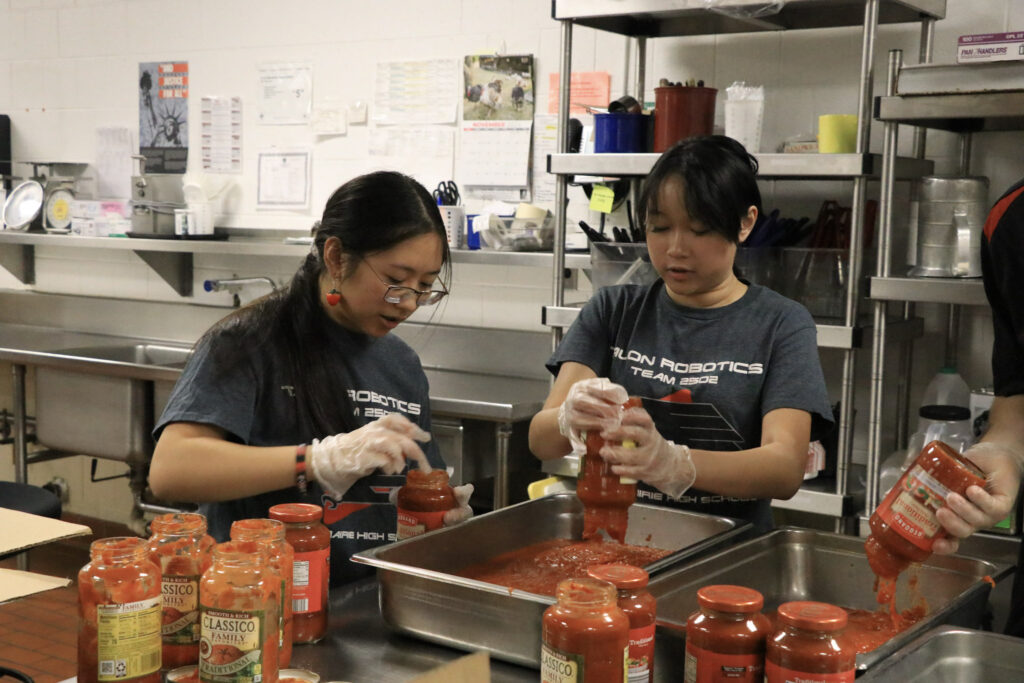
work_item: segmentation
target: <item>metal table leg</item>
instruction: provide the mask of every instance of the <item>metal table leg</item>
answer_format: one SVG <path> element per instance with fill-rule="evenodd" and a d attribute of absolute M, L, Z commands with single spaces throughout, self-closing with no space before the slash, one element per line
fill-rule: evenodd
<path fill-rule="evenodd" d="M 13 446 L 15 475 L 15 482 L 21 484 L 28 484 L 27 469 L 26 404 L 25 380 L 26 366 L 15 363 L 12 367 L 13 435 Z M 16 560 L 18 570 L 28 571 L 28 552 L 18 553 Z"/>
<path fill-rule="evenodd" d="M 509 462 L 510 442 L 512 431 L 512 423 L 497 423 L 495 442 L 496 455 L 493 500 L 493 508 L 497 510 L 508 505 L 509 495 Z"/>

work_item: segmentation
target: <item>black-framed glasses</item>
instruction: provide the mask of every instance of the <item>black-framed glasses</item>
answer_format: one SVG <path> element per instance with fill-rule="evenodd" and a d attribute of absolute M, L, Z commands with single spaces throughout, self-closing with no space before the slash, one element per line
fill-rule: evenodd
<path fill-rule="evenodd" d="M 367 260 L 362 259 L 382 284 L 387 287 L 383 297 L 384 301 L 393 304 L 400 304 L 414 298 L 416 306 L 428 306 L 436 304 L 449 293 L 447 289 L 437 290 L 417 290 L 410 287 L 388 284 Z"/>

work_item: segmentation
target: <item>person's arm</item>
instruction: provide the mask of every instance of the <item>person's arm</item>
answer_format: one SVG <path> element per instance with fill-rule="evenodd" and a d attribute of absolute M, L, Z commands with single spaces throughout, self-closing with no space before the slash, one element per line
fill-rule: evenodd
<path fill-rule="evenodd" d="M 296 446 L 266 447 L 245 446 L 226 441 L 223 430 L 208 425 L 180 422 L 166 425 L 157 445 L 150 471 L 150 484 L 155 495 L 166 500 L 205 502 L 232 500 L 290 487 L 296 483 Z M 307 476 L 309 480 L 316 480 L 327 494 L 338 501 L 357 480 L 379 470 L 389 475 L 404 471 L 407 460 L 416 460 L 420 469 L 429 472 L 431 468 L 418 442 L 428 442 L 431 436 L 402 415 L 388 414 L 351 432 L 332 435 L 312 442 L 306 452 Z"/>
<path fill-rule="evenodd" d="M 788 499 L 795 495 L 803 480 L 808 450 L 811 425 L 811 415 L 803 410 L 785 408 L 770 411 L 762 418 L 762 437 L 760 447 L 735 452 L 691 450 L 691 454 L 697 473 L 696 488 L 720 495 L 741 498 Z"/>
<path fill-rule="evenodd" d="M 1022 470 L 1024 466 L 1024 394 L 1005 397 L 996 397 L 990 410 L 989 427 L 979 443 L 969 449 L 964 455 L 986 473 L 986 487 L 972 486 L 967 489 L 965 497 L 952 492 L 947 498 L 947 506 L 936 511 L 936 518 L 952 536 L 935 540 L 933 551 L 939 554 L 950 554 L 957 551 L 960 539 L 966 538 L 976 531 L 988 528 L 1002 520 L 1011 512 L 1020 487 Z"/>
<path fill-rule="evenodd" d="M 254 447 L 228 441 L 224 431 L 215 426 L 188 422 L 175 422 L 165 427 L 156 446 L 150 467 L 149 484 L 156 498 L 167 501 L 214 502 L 242 498 L 293 486 L 296 482 L 296 445 L 275 447 Z"/>
<path fill-rule="evenodd" d="M 581 380 L 596 377 L 596 373 L 588 366 L 574 362 L 565 362 L 560 366 L 559 371 L 543 407 L 531 420 L 529 428 L 529 448 L 538 459 L 545 460 L 562 457 L 571 452 L 571 445 L 568 438 L 560 434 L 558 420 L 559 410 L 573 384 Z"/>
<path fill-rule="evenodd" d="M 613 463 L 613 472 L 642 480 L 676 497 L 692 485 L 709 493 L 738 498 L 790 498 L 796 493 L 803 479 L 809 441 L 811 418 L 809 413 L 796 409 L 775 409 L 766 414 L 762 421 L 762 441 L 759 447 L 735 452 L 685 449 L 685 444 L 666 443 L 656 430 L 648 414 L 642 409 L 629 409 L 624 416 L 622 426 L 605 434 L 606 444 L 601 452 L 601 456 Z M 631 442 L 624 446 L 615 444 L 624 441 Z"/>

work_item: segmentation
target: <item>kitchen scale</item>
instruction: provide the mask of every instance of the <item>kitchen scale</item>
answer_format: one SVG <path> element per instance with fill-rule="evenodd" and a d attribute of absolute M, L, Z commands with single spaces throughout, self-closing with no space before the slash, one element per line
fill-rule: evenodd
<path fill-rule="evenodd" d="M 40 173 L 40 167 L 45 167 L 49 170 L 58 165 L 68 165 L 61 162 L 24 162 L 33 165 L 32 177 L 17 183 L 3 204 L 3 222 L 6 229 L 27 231 L 42 229 L 49 233 L 66 234 L 71 232 L 71 206 L 75 196 L 75 177 Z"/>

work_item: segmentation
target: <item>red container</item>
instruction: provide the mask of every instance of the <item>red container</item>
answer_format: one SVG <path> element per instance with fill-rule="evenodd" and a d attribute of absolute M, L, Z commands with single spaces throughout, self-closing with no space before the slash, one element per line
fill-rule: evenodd
<path fill-rule="evenodd" d="M 712 134 L 717 90 L 713 88 L 682 86 L 655 87 L 654 152 L 659 153 L 663 152 L 680 140 L 695 136 Z"/>

